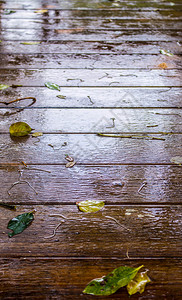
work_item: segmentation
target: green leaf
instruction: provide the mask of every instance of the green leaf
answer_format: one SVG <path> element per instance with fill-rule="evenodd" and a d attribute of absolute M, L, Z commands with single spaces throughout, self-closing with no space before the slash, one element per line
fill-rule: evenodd
<path fill-rule="evenodd" d="M 10 87 L 9 85 L 0 84 L 0 90 L 2 90 L 6 89 Z"/>
<path fill-rule="evenodd" d="M 45 85 L 46 87 L 53 90 L 57 90 L 60 91 L 60 89 L 59 85 L 55 84 L 56 83 L 46 82 Z"/>
<path fill-rule="evenodd" d="M 167 50 L 165 50 L 161 49 L 160 52 L 162 54 L 168 56 L 172 56 L 174 55 Z"/>
<path fill-rule="evenodd" d="M 14 123 L 10 126 L 9 131 L 11 136 L 20 137 L 28 135 L 31 131 L 32 129 L 27 123 L 23 122 L 17 122 L 15 123 Z"/>
<path fill-rule="evenodd" d="M 65 99 L 67 97 L 63 95 L 58 95 L 55 97 L 57 97 L 61 99 Z"/>
<path fill-rule="evenodd" d="M 24 231 L 30 224 L 34 219 L 34 217 L 33 212 L 28 212 L 30 213 L 26 213 L 16 216 L 18 217 L 15 217 L 9 221 L 7 228 L 12 230 L 13 232 L 8 233 L 9 238 L 10 237 L 14 237 L 13 236 L 18 234 Z"/>
<path fill-rule="evenodd" d="M 95 279 L 90 282 L 84 290 L 83 293 L 87 294 L 96 295 L 110 295 L 114 293 L 120 288 L 125 286 L 135 277 L 137 273 L 143 266 L 143 265 L 137 268 L 133 268 L 125 266 L 120 267 L 113 270 L 112 272 L 101 278 Z"/>
<path fill-rule="evenodd" d="M 140 272 L 142 273 L 138 273 L 134 278 L 134 279 L 129 282 L 127 286 L 127 290 L 130 296 L 131 295 L 132 295 L 138 292 L 140 293 L 140 294 L 144 292 L 146 284 L 152 281 L 150 279 L 147 275 L 147 272 Z"/>
<path fill-rule="evenodd" d="M 22 42 L 19 44 L 28 45 L 36 45 L 41 43 L 39 42 Z"/>
<path fill-rule="evenodd" d="M 4 9 L 3 14 L 4 14 L 8 15 L 16 12 L 17 11 L 6 9 Z"/>
<path fill-rule="evenodd" d="M 104 207 L 105 204 L 104 201 L 91 200 L 88 200 L 79 202 L 76 203 L 80 211 L 88 213 L 95 212 L 99 211 L 100 210 Z"/>

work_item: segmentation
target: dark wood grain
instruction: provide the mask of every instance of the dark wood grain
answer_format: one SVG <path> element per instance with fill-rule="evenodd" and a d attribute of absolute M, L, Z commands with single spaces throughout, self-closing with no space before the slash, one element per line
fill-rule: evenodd
<path fill-rule="evenodd" d="M 126 260 L 120 259 L 106 259 L 98 258 L 92 259 L 88 258 L 82 259 L 68 259 L 56 258 L 58 259 L 44 258 L 39 259 L 33 258 L 28 258 L 24 259 L 23 257 L 20 259 L 1 259 L 0 264 L 1 262 L 2 279 L 0 284 L 1 294 L 0 294 L 3 299 L 36 299 L 36 300 L 49 298 L 52 299 L 93 299 L 93 296 L 83 295 L 82 291 L 88 283 L 94 278 L 98 278 L 110 272 L 114 268 L 124 265 L 135 267 L 144 264 L 146 268 L 150 270 L 148 274 L 152 280 L 152 283 L 148 284 L 144 293 L 139 296 L 138 293 L 132 296 L 133 299 L 153 299 L 172 300 L 170 299 L 180 300 L 181 295 L 180 291 L 180 287 L 182 279 L 180 270 L 181 266 L 181 259 L 170 259 L 166 260 L 162 259 L 149 260 L 139 259 Z M 114 295 L 105 297 L 101 296 L 98 298 L 103 300 L 108 299 L 128 299 L 126 288 L 122 288 Z M 24 270 L 23 277 L 22 274 L 22 270 Z"/>
<path fill-rule="evenodd" d="M 159 53 L 161 49 L 168 49 L 172 53 L 176 55 L 181 55 L 181 44 L 178 42 L 172 41 L 174 42 L 159 42 L 145 41 L 137 42 L 121 41 L 116 42 L 112 40 L 108 41 L 84 41 L 84 43 L 80 43 L 79 41 L 58 41 L 40 42 L 40 44 L 34 45 L 25 45 L 18 41 L 2 41 L 0 45 L 0 53 L 6 54 L 14 53 L 23 54 L 27 53 L 31 54 L 40 53 L 75 53 L 89 53 L 93 54 L 102 53 L 110 54 L 114 53 L 121 54 L 158 54 L 162 60 L 173 61 L 173 58 L 165 57 Z"/>
<path fill-rule="evenodd" d="M 105 8 L 97 9 L 85 9 L 83 8 L 66 10 L 62 9 L 58 9 L 54 10 L 53 8 L 48 10 L 46 13 L 39 14 L 34 12 L 34 10 L 28 9 L 24 10 L 19 9 L 14 13 L 9 15 L 5 15 L 1 13 L 1 18 L 10 20 L 15 19 L 38 19 L 39 21 L 52 19 L 56 20 L 61 18 L 74 19 L 81 19 L 81 20 L 90 18 L 99 20 L 100 19 L 115 18 L 132 20 L 139 19 L 160 19 L 164 21 L 168 21 L 173 19 L 179 21 L 182 16 L 182 10 L 175 10 L 171 7 L 163 9 L 146 9 L 148 10 L 140 9 L 110 9 L 112 8 L 104 9 Z M 66 21 L 65 24 L 66 26 Z"/>
<path fill-rule="evenodd" d="M 1 222 L 0 227 L 1 257 L 22 257 L 33 256 L 40 257 L 44 256 L 55 257 L 62 256 L 66 257 L 68 256 L 115 257 L 126 258 L 127 246 L 130 259 L 131 257 L 181 257 L 181 211 L 179 206 L 167 207 L 145 207 L 134 205 L 126 206 L 107 206 L 101 211 L 95 214 L 86 214 L 78 211 L 76 205 L 62 205 L 56 206 L 51 204 L 34 207 L 30 205 L 26 207 L 22 206 L 18 207 L 16 212 L 0 210 Z M 35 219 L 29 228 L 21 234 L 10 239 L 7 234 L 9 230 L 6 228 L 9 220 L 13 217 L 24 212 L 32 211 L 36 207 Z M 51 216 L 60 214 L 67 218 L 57 231 L 56 235 L 52 238 L 44 238 L 51 236 L 55 227 L 63 220 L 58 216 Z M 107 216 L 114 218 L 122 225 L 120 226 L 112 219 L 107 218 Z"/>
<path fill-rule="evenodd" d="M 158 2 L 152 1 L 119 1 L 116 6 L 115 3 L 113 3 L 109 1 L 104 1 L 94 0 L 90 2 L 86 1 L 87 0 L 83 1 L 71 0 L 73 1 L 65 1 L 60 3 L 54 2 L 51 1 L 51 5 L 53 5 L 55 9 L 67 9 L 78 8 L 76 9 L 84 8 L 88 9 L 89 8 L 111 8 L 115 9 L 118 8 L 127 9 L 125 8 L 132 9 L 148 9 L 157 8 L 164 9 L 162 8 L 170 9 L 168 8 L 176 9 L 181 8 L 181 4 L 180 1 L 178 2 L 173 1 L 174 5 L 169 5 L 171 4 L 167 1 L 163 2 L 164 1 L 156 1 Z M 27 1 L 26 3 L 26 7 L 30 9 L 35 9 L 48 8 L 49 9 L 50 2 L 44 3 L 46 2 L 39 1 L 35 3 L 31 1 Z M 2 8 L 9 8 L 20 9 L 24 8 L 24 2 L 22 1 L 18 1 L 15 3 L 12 1 L 8 1 L 4 6 L 2 2 Z"/>
<path fill-rule="evenodd" d="M 143 18 L 145 19 L 139 18 L 132 19 L 110 18 L 100 18 L 96 19 L 95 17 L 91 18 L 73 18 L 74 14 L 73 14 L 72 18 L 66 19 L 68 18 L 54 19 L 51 18 L 47 19 L 43 19 L 38 21 L 35 19 L 21 19 L 21 23 L 18 19 L 11 19 L 3 18 L 1 21 L 1 25 L 3 29 L 19 29 L 17 28 L 23 29 L 27 28 L 28 29 L 32 28 L 34 31 L 37 30 L 53 29 L 55 30 L 60 29 L 71 28 L 77 28 L 92 29 L 96 28 L 109 29 L 131 29 L 129 30 L 142 28 L 147 29 L 147 28 L 159 30 L 162 29 L 168 30 L 173 29 L 177 30 L 182 27 L 182 20 L 178 19 L 174 21 L 173 19 L 167 19 L 166 21 L 162 19 L 149 19 Z"/>
<path fill-rule="evenodd" d="M 43 203 L 48 204 L 74 204 L 75 206 L 76 201 L 93 200 L 105 201 L 106 204 L 120 204 L 128 205 L 129 209 L 131 204 L 141 204 L 164 205 L 180 204 L 182 196 L 182 180 L 181 167 L 168 165 L 147 165 L 139 166 L 123 165 L 119 166 L 105 165 L 98 166 L 94 165 L 84 165 L 80 166 L 78 163 L 71 170 L 65 167 L 64 157 L 63 154 L 59 161 L 64 165 L 35 165 L 31 165 L 28 167 L 39 170 L 24 169 L 20 161 L 15 161 L 15 159 L 11 158 L 12 163 L 0 165 L 1 193 L 1 199 L 7 203 L 39 205 Z M 10 192 L 10 197 L 7 192 L 10 188 L 12 184 L 18 180 L 19 176 L 18 170 L 23 170 L 22 180 L 27 180 L 35 189 L 38 193 L 38 195 L 25 183 L 14 186 Z M 148 183 L 143 189 L 141 194 L 137 193 L 144 181 Z M 49 154 L 45 148 L 49 162 L 55 158 L 49 159 Z M 40 171 L 40 169 L 51 172 L 51 173 Z M 31 152 L 33 158 L 36 154 Z M 58 156 L 58 151 L 55 151 L 57 158 Z M 5 153 L 6 157 L 9 156 Z"/>
<path fill-rule="evenodd" d="M 10 40 L 15 41 L 13 40 L 25 41 L 29 40 L 44 41 L 50 41 L 59 40 L 66 41 L 70 40 L 77 41 L 83 40 L 92 41 L 98 41 L 107 39 L 112 40 L 112 39 L 118 42 L 121 41 L 141 41 L 145 40 L 150 41 L 172 41 L 181 40 L 182 35 L 180 30 L 176 31 L 176 29 L 172 30 L 172 29 L 166 31 L 165 29 L 159 31 L 154 29 L 131 29 L 133 30 L 128 29 L 118 30 L 119 29 L 114 30 L 94 29 L 87 29 L 83 28 L 61 29 L 61 27 L 59 31 L 46 29 L 42 30 L 36 31 L 36 37 L 34 30 L 30 29 L 2 29 L 0 36 L 1 40 L 5 40 L 6 41 Z"/>
<path fill-rule="evenodd" d="M 95 69 L 104 67 L 111 69 L 122 68 L 135 69 L 135 68 L 140 69 L 148 68 L 149 69 L 161 69 L 160 64 L 165 62 L 167 65 L 167 69 L 182 68 L 182 63 L 181 56 L 175 55 L 171 57 L 166 57 L 163 55 L 149 55 L 135 54 L 131 55 L 123 54 L 74 54 L 68 54 L 64 53 L 60 54 L 50 54 L 48 53 L 44 54 L 39 54 L 10 54 L 8 55 L 0 54 L 1 65 L 0 68 L 8 68 L 15 69 L 24 68 L 29 69 L 36 68 L 54 68 L 58 69 L 63 68 L 72 68 L 74 65 L 74 68 L 93 68 Z"/>

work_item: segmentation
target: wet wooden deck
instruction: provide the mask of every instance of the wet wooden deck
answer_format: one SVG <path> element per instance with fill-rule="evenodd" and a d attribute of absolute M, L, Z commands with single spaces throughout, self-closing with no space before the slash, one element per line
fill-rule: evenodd
<path fill-rule="evenodd" d="M 182 5 L 180 0 L 164 1 L 149 1 L 59 0 L 1 0 L 0 5 L 0 83 L 12 86 L 1 91 L 1 102 L 24 97 L 35 97 L 36 101 L 32 106 L 26 107 L 30 102 L 22 101 L 9 106 L 0 103 L 0 156 L 1 200 L 8 204 L 16 204 L 17 208 L 16 212 L 0 207 L 0 299 L 94 299 L 93 296 L 82 295 L 82 291 L 91 279 L 103 276 L 117 267 L 124 265 L 136 267 L 142 264 L 148 269 L 151 280 L 143 294 L 135 294 L 131 299 L 164 299 L 174 300 L 181 299 L 181 285 L 182 279 L 181 262 L 182 237 L 180 232 L 181 218 L 182 176 L 181 167 L 171 162 L 172 157 L 181 156 L 182 135 L 181 74 L 181 45 Z M 23 233 L 12 238 L 8 238 L 7 224 L 10 219 L 19 214 L 36 210 L 34 222 Z M 37 131 L 44 132 L 39 139 L 33 137 L 17 139 L 9 137 L 9 126 L 16 121 L 24 121 Z M 92 215 L 79 212 L 76 205 L 77 200 L 105 200 L 105 209 Z M 24 169 L 22 178 L 30 183 L 38 194 L 26 184 L 20 184 L 13 187 L 9 196 L 7 192 L 13 183 L 19 179 L 19 169 Z M 61 214 L 74 220 L 66 220 L 52 239 L 44 239 L 51 234 L 61 219 L 54 214 Z M 113 295 L 98 299 L 129 299 L 126 290 L 122 289 Z M 78 163 L 72 168 L 66 168 L 65 154 L 71 155 Z M 61 92 L 48 89 L 43 84 L 48 81 L 61 85 Z M 23 160 L 30 168 L 43 169 L 52 173 L 26 169 L 21 165 Z M 120 138 L 98 136 L 97 133 L 120 134 Z M 122 229 L 106 215 L 116 219 L 128 229 Z M 161 48 L 174 54 L 170 57 L 160 53 Z M 144 182 L 148 183 L 143 189 L 141 194 L 137 192 Z M 34 45 L 25 45 L 24 42 L 38 42 Z M 14 10 L 14 13 L 6 14 L 5 9 Z M 61 99 L 55 96 L 62 94 L 67 98 Z M 161 63 L 166 63 L 166 69 L 161 68 Z M 45 12 L 34 12 L 44 8 Z"/>

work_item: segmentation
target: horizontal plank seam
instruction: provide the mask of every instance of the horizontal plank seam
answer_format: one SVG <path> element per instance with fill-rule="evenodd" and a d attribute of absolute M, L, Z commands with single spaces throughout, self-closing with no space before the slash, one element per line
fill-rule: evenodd
<path fill-rule="evenodd" d="M 19 109 L 24 108 L 24 110 L 49 109 L 65 109 L 72 110 L 70 109 L 79 110 L 102 110 L 114 109 L 119 110 L 134 110 L 132 109 L 136 110 L 140 109 L 144 110 L 148 109 L 165 110 L 171 109 L 180 110 L 182 109 L 182 106 L 170 106 L 166 107 L 158 106 L 159 107 L 153 106 L 146 106 L 148 107 L 140 106 L 134 107 L 133 105 L 132 107 L 126 106 L 128 107 L 123 106 L 117 107 L 113 106 L 107 107 L 98 106 L 78 107 L 61 106 L 54 106 L 50 107 L 50 106 L 33 107 L 15 106 L 9 107 L 11 106 L 0 106 L 0 109 L 4 110 L 4 109 L 8 110 L 9 109 Z"/>
<path fill-rule="evenodd" d="M 77 166 L 90 167 L 96 167 L 121 166 L 171 166 L 177 168 L 181 168 L 180 164 L 175 166 L 173 163 L 154 163 L 150 162 L 146 163 L 109 163 L 94 163 L 96 164 L 90 163 L 81 163 L 77 162 L 76 164 Z M 34 163 L 30 163 L 26 161 L 26 164 L 30 166 L 38 166 L 36 165 L 45 166 L 65 166 L 65 163 L 55 163 L 57 162 L 49 163 L 40 163 L 42 162 Z M 11 162 L 2 162 L 4 163 L 0 163 L 0 167 L 5 165 L 10 167 L 15 166 L 15 162 L 9 163 Z M 17 167 L 21 165 L 17 163 Z"/>
<path fill-rule="evenodd" d="M 168 259 L 173 260 L 181 260 L 182 258 L 182 257 L 169 256 L 163 257 L 142 257 L 144 256 L 139 257 L 123 258 L 119 256 L 109 257 L 111 256 L 101 256 L 103 257 L 97 256 L 92 257 L 88 256 L 49 256 L 39 256 L 41 257 L 33 256 L 34 255 L 29 256 L 23 255 L 24 256 L 18 255 L 5 256 L 3 257 L 1 253 L 1 257 L 0 260 L 18 259 L 16 258 L 18 258 L 22 260 L 32 260 L 30 259 L 39 260 L 61 260 L 85 260 L 123 260 L 127 261 L 136 260 L 162 260 L 167 261 Z"/>

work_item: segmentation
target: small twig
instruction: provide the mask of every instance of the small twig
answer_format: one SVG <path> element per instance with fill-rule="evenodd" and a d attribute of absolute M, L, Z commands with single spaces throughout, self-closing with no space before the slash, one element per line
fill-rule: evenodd
<path fill-rule="evenodd" d="M 129 259 L 130 259 L 129 254 L 129 250 L 127 245 L 126 257 Z"/>
<path fill-rule="evenodd" d="M 144 182 L 138 190 L 138 193 L 143 196 L 147 196 L 145 194 L 141 193 L 141 191 L 147 184 L 147 182 Z"/>
<path fill-rule="evenodd" d="M 54 228 L 53 233 L 52 235 L 45 237 L 44 238 L 46 239 L 53 238 L 56 234 L 57 229 L 59 228 L 64 221 L 65 220 L 62 221 Z M 50 215 L 50 217 L 53 217 L 57 216 L 62 218 L 66 220 L 76 220 L 74 219 L 68 218 L 63 215 L 59 214 L 54 214 L 56 215 Z"/>
<path fill-rule="evenodd" d="M 1 202 L 0 201 L 0 206 L 4 207 L 11 210 L 16 210 L 16 206 L 15 205 L 11 205 Z"/>
<path fill-rule="evenodd" d="M 115 126 L 115 118 L 109 118 L 111 119 L 113 123 L 112 126 L 105 127 L 108 128 L 114 128 Z"/>
<path fill-rule="evenodd" d="M 114 218 L 110 216 L 103 216 L 105 217 L 113 220 L 121 227 L 129 231 L 131 230 L 129 229 L 125 226 L 119 223 L 119 221 L 118 221 Z"/>
<path fill-rule="evenodd" d="M 32 103 L 31 103 L 27 106 L 25 107 L 28 107 L 32 105 L 36 102 L 36 98 L 34 97 L 23 97 L 25 98 L 20 98 L 13 100 L 9 102 L 0 101 L 0 103 L 7 105 L 17 102 L 24 100 L 31 99 L 32 99 Z"/>
<path fill-rule="evenodd" d="M 36 194 L 38 194 L 38 193 L 30 183 L 26 180 L 19 180 L 16 182 L 14 182 L 8 190 L 7 192 L 9 196 L 10 195 L 12 194 L 9 192 L 15 185 L 20 184 L 26 183 L 31 189 L 33 189 Z"/>
<path fill-rule="evenodd" d="M 24 161 L 20 162 L 22 163 L 25 168 L 25 169 L 32 170 L 40 171 L 50 173 L 52 172 L 50 171 L 37 168 L 32 168 L 27 165 Z"/>
<path fill-rule="evenodd" d="M 90 96 L 87 96 L 89 100 L 91 103 L 92 104 L 94 104 L 94 102 L 92 101 Z"/>

